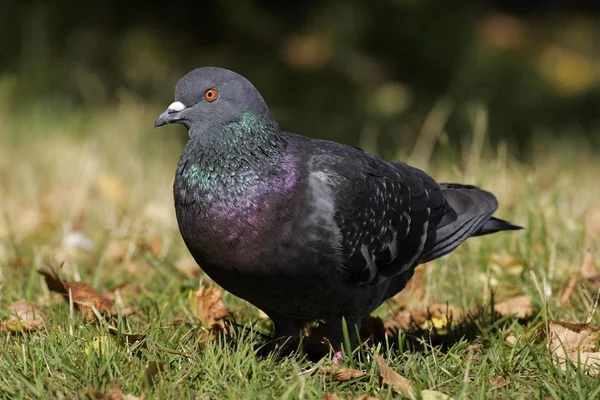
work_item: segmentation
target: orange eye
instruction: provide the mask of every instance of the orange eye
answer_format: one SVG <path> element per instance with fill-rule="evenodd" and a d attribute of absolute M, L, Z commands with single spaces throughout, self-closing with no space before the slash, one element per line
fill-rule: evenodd
<path fill-rule="evenodd" d="M 209 89 L 205 91 L 204 96 L 203 96 L 206 101 L 211 102 L 217 99 L 218 95 L 218 93 L 216 89 Z"/>

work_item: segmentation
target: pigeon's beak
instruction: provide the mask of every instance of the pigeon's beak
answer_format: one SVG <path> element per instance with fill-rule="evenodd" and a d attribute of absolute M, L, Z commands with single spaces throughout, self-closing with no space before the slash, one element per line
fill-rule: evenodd
<path fill-rule="evenodd" d="M 185 110 L 186 106 L 183 103 L 176 101 L 169 106 L 166 111 L 159 115 L 159 116 L 155 122 L 155 128 L 157 128 L 167 124 L 176 122 L 181 119 L 180 115 L 181 111 Z"/>

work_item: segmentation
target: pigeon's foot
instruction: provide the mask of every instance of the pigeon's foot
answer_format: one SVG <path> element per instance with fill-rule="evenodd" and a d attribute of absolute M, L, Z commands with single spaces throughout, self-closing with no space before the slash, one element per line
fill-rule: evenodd
<path fill-rule="evenodd" d="M 281 357 L 285 357 L 290 355 L 297 351 L 299 348 L 300 341 L 299 336 L 292 337 L 291 335 L 287 337 L 277 337 L 269 341 L 261 346 L 257 351 L 257 355 L 261 358 L 265 358 L 270 356 Z"/>

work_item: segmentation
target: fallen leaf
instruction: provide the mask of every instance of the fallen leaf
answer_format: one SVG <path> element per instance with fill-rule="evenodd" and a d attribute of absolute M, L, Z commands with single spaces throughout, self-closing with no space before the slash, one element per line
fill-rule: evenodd
<path fill-rule="evenodd" d="M 120 337 L 124 344 L 133 345 L 137 342 L 143 342 L 146 338 L 146 333 L 135 333 L 119 332 L 118 328 L 112 325 L 108 325 L 108 329 L 110 333 L 118 337 Z M 145 343 L 146 342 L 142 343 L 142 347 L 145 347 Z"/>
<path fill-rule="evenodd" d="M 403 290 L 393 296 L 392 301 L 400 308 L 412 309 L 421 304 L 425 298 L 426 290 L 425 284 L 428 267 L 428 264 L 424 264 L 416 267 L 413 277 L 409 281 Z"/>
<path fill-rule="evenodd" d="M 576 271 L 571 274 L 571 277 L 565 289 L 561 295 L 558 302 L 559 306 L 564 308 L 570 305 L 570 299 L 576 287 L 580 277 L 580 271 Z"/>
<path fill-rule="evenodd" d="M 340 368 L 323 366 L 319 369 L 326 375 L 330 375 L 337 381 L 343 382 L 354 379 L 357 379 L 367 375 L 366 372 L 350 368 Z"/>
<path fill-rule="evenodd" d="M 581 268 L 581 277 L 594 286 L 600 288 L 600 270 L 597 265 L 594 258 L 591 248 L 587 248 L 585 253 Z"/>
<path fill-rule="evenodd" d="M 498 313 L 506 316 L 514 314 L 518 319 L 524 319 L 530 316 L 533 312 L 533 305 L 532 298 L 528 295 L 521 295 L 496 304 L 494 306 L 494 310 Z"/>
<path fill-rule="evenodd" d="M 421 399 L 424 400 L 452 400 L 453 398 L 441 392 L 435 390 L 431 390 L 425 389 L 420 392 Z"/>
<path fill-rule="evenodd" d="M 74 305 L 82 314 L 87 322 L 93 322 L 96 318 L 93 308 L 101 314 L 109 316 L 112 315 L 111 310 L 115 302 L 107 297 L 98 293 L 92 286 L 84 282 L 64 281 L 60 278 L 55 270 L 41 269 L 37 271 L 44 276 L 47 285 L 50 290 L 61 294 L 66 301 L 72 300 Z"/>
<path fill-rule="evenodd" d="M 188 298 L 190 307 L 193 313 L 205 327 L 213 327 L 219 321 L 228 316 L 230 312 L 225 306 L 222 300 L 222 290 L 216 287 L 211 287 L 201 286 L 197 291 L 190 291 Z"/>
<path fill-rule="evenodd" d="M 8 306 L 8 310 L 12 315 L 4 324 L 4 328 L 13 332 L 27 332 L 37 330 L 46 327 L 46 319 L 37 306 L 35 306 L 25 300 L 20 300 Z"/>
<path fill-rule="evenodd" d="M 360 396 L 353 399 L 351 400 L 379 400 L 379 398 L 371 396 L 365 394 L 365 395 Z"/>
<path fill-rule="evenodd" d="M 598 348 L 600 340 L 600 329 L 593 327 L 588 323 L 576 323 L 553 321 L 549 325 L 550 334 L 548 340 L 548 347 L 553 355 L 554 362 L 559 365 L 562 369 L 566 369 L 567 359 L 586 368 L 588 374 L 595 376 L 600 375 L 600 352 Z"/>
<path fill-rule="evenodd" d="M 411 312 L 407 310 L 402 310 L 390 318 L 384 325 L 387 331 L 391 333 L 396 330 L 407 331 L 411 329 L 415 325 L 420 325 L 419 321 L 421 316 L 423 317 L 423 323 L 426 318 L 426 313 L 419 313 Z M 416 315 L 418 319 L 415 318 Z"/>
<path fill-rule="evenodd" d="M 162 362 L 160 363 L 156 361 L 147 361 L 146 368 L 144 372 L 145 379 L 146 379 L 149 385 L 153 386 L 156 382 L 160 373 L 164 372 L 167 366 Z"/>
<path fill-rule="evenodd" d="M 342 400 L 342 398 L 341 398 L 335 394 L 326 392 L 324 394 L 324 400 Z"/>
<path fill-rule="evenodd" d="M 374 359 L 378 365 L 380 371 L 380 375 L 383 383 L 391 386 L 399 393 L 405 396 L 410 397 L 416 396 L 409 380 L 399 374 L 389 367 L 383 358 L 379 355 L 375 355 Z"/>
<path fill-rule="evenodd" d="M 493 386 L 499 388 L 500 388 L 506 385 L 507 383 L 506 379 L 505 378 L 501 376 L 496 376 L 498 377 L 491 378 L 489 379 L 489 383 Z"/>

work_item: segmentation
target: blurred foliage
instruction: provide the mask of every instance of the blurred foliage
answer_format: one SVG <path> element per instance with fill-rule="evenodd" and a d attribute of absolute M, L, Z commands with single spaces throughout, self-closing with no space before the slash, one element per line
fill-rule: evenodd
<path fill-rule="evenodd" d="M 600 148 L 600 4 L 591 0 L 574 2 L 542 1 L 379 0 L 370 2 L 359 0 L 304 1 L 246 0 L 187 2 L 130 1 L 126 2 L 79 2 L 64 0 L 0 1 L 0 105 L 5 111 L 28 113 L 35 107 L 68 112 L 111 106 L 125 97 L 156 105 L 157 111 L 171 102 L 173 86 L 179 77 L 194 67 L 212 65 L 230 68 L 248 77 L 259 88 L 282 127 L 311 136 L 326 137 L 384 153 L 391 148 L 420 148 L 424 153 L 444 142 L 459 146 L 461 137 L 478 129 L 473 122 L 485 125 L 482 130 L 496 142 L 506 142 L 524 153 L 538 141 L 563 135 Z"/>

